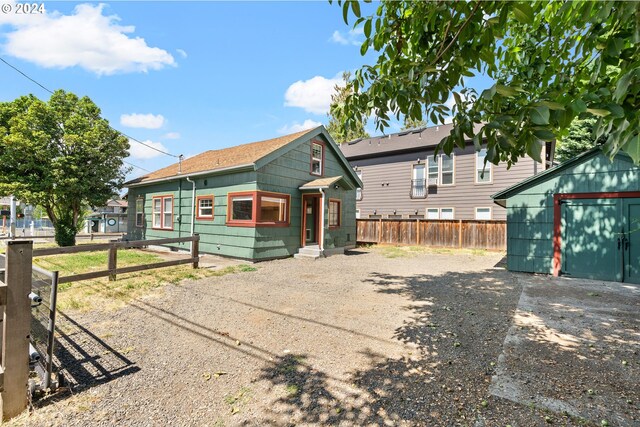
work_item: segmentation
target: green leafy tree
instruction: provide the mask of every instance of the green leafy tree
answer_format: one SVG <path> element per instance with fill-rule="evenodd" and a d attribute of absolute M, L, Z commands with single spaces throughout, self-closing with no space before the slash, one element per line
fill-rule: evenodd
<path fill-rule="evenodd" d="M 52 95 L 48 102 L 41 101 L 32 95 L 21 97 L 11 102 L 0 103 L 0 193 L 13 194 L 24 202 L 42 206 L 55 227 L 55 240 L 61 246 L 75 245 L 75 236 L 81 226 L 85 205 L 99 206 L 116 193 L 123 183 L 126 171 L 121 160 L 128 155 L 129 142 L 127 138 L 109 127 L 108 122 L 100 116 L 100 109 L 87 97 L 80 98 L 73 94 L 59 90 Z"/>
<path fill-rule="evenodd" d="M 377 61 L 356 71 L 352 80 L 353 93 L 333 105 L 332 112 L 349 126 L 374 113 L 378 130 L 387 127 L 391 116 L 405 115 L 414 120 L 428 118 L 435 123 L 444 123 L 444 118 L 453 114 L 454 129 L 439 145 L 447 154 L 470 137 L 478 148 L 484 139 L 487 143 L 487 160 L 495 164 L 505 161 L 509 166 L 525 155 L 540 161 L 543 142 L 566 136 L 573 119 L 592 117 L 597 120 L 594 129 L 595 136 L 609 135 L 602 149 L 611 157 L 621 149 L 629 154 L 637 164 L 640 160 L 640 2 L 600 1 L 466 1 L 454 2 L 381 0 L 372 15 L 363 15 L 358 0 L 338 0 L 346 23 L 352 15 L 356 18 L 354 25 L 363 29 L 365 39 L 361 48 L 362 56 L 372 49 L 377 56 Z M 480 93 L 467 85 L 469 77 L 484 73 L 496 83 Z M 452 93 L 456 105 L 450 110 L 445 103 Z"/>
<path fill-rule="evenodd" d="M 366 138 L 370 136 L 365 130 L 367 120 L 365 116 L 356 122 L 352 122 L 349 127 L 344 126 L 345 118 L 340 115 L 340 111 L 331 112 L 328 115 L 330 119 L 326 128 L 334 140 L 339 144 L 361 138 Z M 334 85 L 334 94 L 331 96 L 332 104 L 345 102 L 346 98 L 353 93 L 353 88 L 350 82 L 351 76 L 351 72 L 342 72 L 343 83 Z"/>
<path fill-rule="evenodd" d="M 424 120 L 418 120 L 414 118 L 406 116 L 404 118 L 403 126 L 400 130 L 406 130 L 411 129 L 422 128 L 427 126 L 427 122 Z"/>
<path fill-rule="evenodd" d="M 588 118 L 590 119 L 576 120 L 570 126 L 568 134 L 560 140 L 557 141 L 555 156 L 558 161 L 563 162 L 606 142 L 606 135 L 599 138 L 594 137 L 594 128 L 597 122 L 594 118 Z"/>

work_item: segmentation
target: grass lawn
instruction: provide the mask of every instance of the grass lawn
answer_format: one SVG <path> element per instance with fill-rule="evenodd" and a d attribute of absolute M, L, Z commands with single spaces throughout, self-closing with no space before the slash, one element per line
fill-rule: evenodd
<path fill-rule="evenodd" d="M 402 246 L 380 245 L 373 248 L 387 258 L 405 258 L 414 257 L 418 255 L 427 253 L 434 254 L 448 255 L 461 254 L 468 254 L 478 256 L 483 256 L 487 254 L 487 250 L 477 249 L 463 249 L 443 248 L 420 246 Z"/>
<path fill-rule="evenodd" d="M 189 279 L 193 280 L 205 277 L 220 276 L 227 274 L 246 271 L 254 271 L 256 267 L 244 264 L 214 270 L 206 268 L 195 269 L 189 264 L 118 275 L 116 282 L 109 282 L 107 277 L 103 278 L 60 284 L 58 295 L 58 308 L 62 310 L 72 310 L 87 311 L 96 309 L 109 310 L 120 308 L 132 299 L 154 292 L 158 292 L 166 284 L 178 284 L 183 280 Z M 71 275 L 107 269 L 108 251 L 91 252 L 40 257 L 34 258 L 34 264 L 51 271 L 59 271 L 61 277 Z M 160 255 L 139 250 L 118 250 L 118 268 L 160 262 L 164 260 Z"/>

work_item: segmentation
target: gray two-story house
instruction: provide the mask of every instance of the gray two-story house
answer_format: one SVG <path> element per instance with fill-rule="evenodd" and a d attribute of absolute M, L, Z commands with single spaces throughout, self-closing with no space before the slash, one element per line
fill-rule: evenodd
<path fill-rule="evenodd" d="M 506 220 L 506 209 L 494 204 L 490 196 L 548 168 L 553 162 L 554 143 L 546 143 L 543 154 L 544 163 L 538 163 L 528 157 L 522 158 L 509 169 L 504 165 L 495 166 L 485 162 L 486 150 L 476 151 L 471 139 L 463 150 L 456 147 L 451 156 L 440 154 L 434 157 L 435 148 L 442 139 L 449 134 L 452 124 L 413 129 L 397 133 L 352 141 L 341 145 L 341 150 L 365 186 L 357 192 L 356 214 L 358 218 L 411 219 L 457 219 Z"/>

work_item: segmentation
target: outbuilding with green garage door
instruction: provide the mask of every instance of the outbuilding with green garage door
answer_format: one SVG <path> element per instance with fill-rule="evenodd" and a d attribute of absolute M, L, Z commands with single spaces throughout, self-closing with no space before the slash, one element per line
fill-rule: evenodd
<path fill-rule="evenodd" d="M 507 208 L 507 269 L 514 271 L 543 273 L 601 280 L 640 283 L 640 170 L 627 155 L 620 153 L 611 160 L 598 147 L 493 195 L 494 202 Z"/>

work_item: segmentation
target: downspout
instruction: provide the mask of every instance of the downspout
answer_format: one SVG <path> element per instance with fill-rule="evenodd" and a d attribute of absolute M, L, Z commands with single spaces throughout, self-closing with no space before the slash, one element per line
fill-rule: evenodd
<path fill-rule="evenodd" d="M 324 221 L 325 199 L 325 195 L 324 191 L 321 187 L 319 190 L 321 194 L 321 200 L 320 219 L 319 224 L 320 222 L 320 229 L 319 248 L 321 253 L 323 253 L 324 249 Z"/>
<path fill-rule="evenodd" d="M 191 236 L 194 236 L 195 218 L 195 209 L 196 187 L 196 183 L 193 179 L 192 181 L 188 176 L 186 177 L 185 177 L 187 181 L 188 182 L 192 183 L 192 193 L 191 214 L 191 223 L 190 221 L 191 227 Z M 193 246 L 193 242 L 191 242 L 191 246 Z"/>

